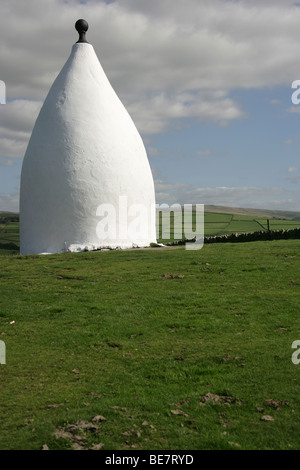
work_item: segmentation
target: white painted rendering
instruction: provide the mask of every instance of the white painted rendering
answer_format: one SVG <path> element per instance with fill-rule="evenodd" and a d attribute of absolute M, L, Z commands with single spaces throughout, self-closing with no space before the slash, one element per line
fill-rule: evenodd
<path fill-rule="evenodd" d="M 150 242 L 156 242 L 155 211 L 155 196 L 153 178 L 143 142 L 130 116 L 113 89 L 106 76 L 91 44 L 85 43 L 75 43 L 69 58 L 53 84 L 43 105 L 34 127 L 24 158 L 21 177 L 20 204 L 20 254 L 56 253 L 67 251 L 93 250 L 105 247 L 112 248 L 124 248 L 149 246 Z M 125 229 L 121 226 L 123 217 L 119 212 L 120 197 L 126 200 L 128 209 L 137 203 L 147 208 L 146 233 L 138 239 L 129 233 L 124 237 Z M 107 204 L 116 208 L 117 226 L 119 234 L 109 228 L 106 239 L 99 238 L 100 207 Z"/>

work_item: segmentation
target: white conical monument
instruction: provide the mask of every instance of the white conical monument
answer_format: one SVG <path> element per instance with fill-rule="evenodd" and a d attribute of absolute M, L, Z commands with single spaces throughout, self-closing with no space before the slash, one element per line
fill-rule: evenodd
<path fill-rule="evenodd" d="M 73 45 L 70 56 L 52 86 L 37 118 L 23 161 L 20 194 L 20 254 L 58 253 L 65 251 L 78 251 L 111 248 L 145 247 L 156 241 L 155 214 L 155 196 L 153 178 L 143 142 L 131 118 L 110 84 L 95 53 L 93 46 L 87 42 L 85 36 L 88 26 L 86 20 L 78 20 L 75 26 L 79 34 L 79 41 Z"/>

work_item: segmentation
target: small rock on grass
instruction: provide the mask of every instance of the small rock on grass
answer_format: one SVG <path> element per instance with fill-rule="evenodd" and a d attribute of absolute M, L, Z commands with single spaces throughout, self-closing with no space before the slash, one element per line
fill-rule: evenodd
<path fill-rule="evenodd" d="M 92 420 L 94 422 L 101 422 L 106 421 L 106 418 L 105 417 L 101 415 L 99 415 L 95 416 Z"/>
<path fill-rule="evenodd" d="M 171 410 L 171 414 L 176 415 L 181 415 L 187 417 L 189 416 L 181 410 L 175 409 L 177 410 Z"/>
<path fill-rule="evenodd" d="M 274 421 L 274 418 L 272 416 L 268 415 L 265 415 L 261 417 L 261 421 L 264 421 L 269 422 Z"/>
<path fill-rule="evenodd" d="M 97 444 L 91 447 L 89 450 L 101 450 L 103 448 L 104 444 L 105 443 L 101 443 Z"/>
<path fill-rule="evenodd" d="M 239 443 L 231 442 L 233 441 L 228 441 L 228 444 L 232 446 L 239 447 L 241 447 Z"/>

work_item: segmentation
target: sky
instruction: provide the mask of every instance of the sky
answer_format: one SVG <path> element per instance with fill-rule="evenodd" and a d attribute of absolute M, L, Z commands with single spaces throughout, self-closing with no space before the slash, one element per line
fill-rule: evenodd
<path fill-rule="evenodd" d="M 300 3 L 287 0 L 75 0 L 0 0 L 0 79 L 6 86 L 6 103 L 0 104 L 0 210 L 19 211 L 19 193 L 22 162 L 36 118 L 53 82 L 71 53 L 71 47 L 79 38 L 74 26 L 77 19 L 84 18 L 90 23 L 87 35 L 110 82 L 131 116 L 144 142 L 154 179 L 157 204 L 199 204 L 295 211 L 300 211 L 300 103 L 292 99 L 298 88 L 292 89 L 293 82 L 300 79 Z"/>

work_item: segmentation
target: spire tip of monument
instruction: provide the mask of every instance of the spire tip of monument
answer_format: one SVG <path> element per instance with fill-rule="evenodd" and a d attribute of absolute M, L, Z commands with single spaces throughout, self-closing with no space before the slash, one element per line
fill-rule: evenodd
<path fill-rule="evenodd" d="M 86 39 L 86 33 L 89 27 L 89 26 L 86 20 L 82 19 L 78 19 L 75 24 L 75 28 L 79 34 L 79 38 L 77 42 L 78 43 L 88 43 L 88 41 Z"/>

